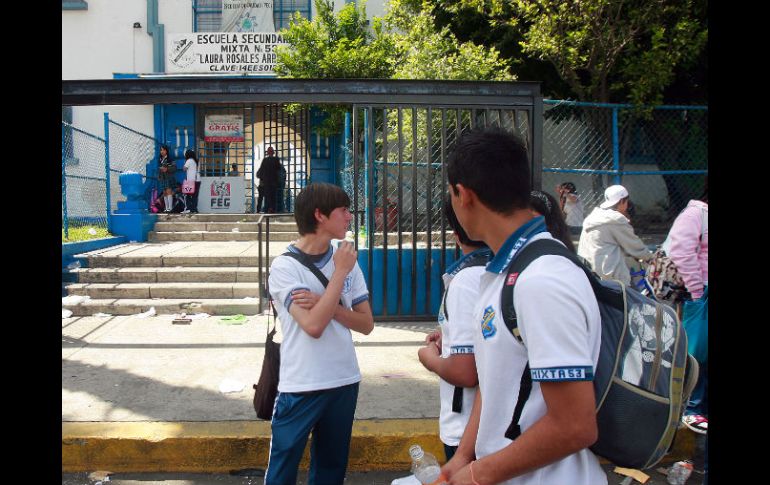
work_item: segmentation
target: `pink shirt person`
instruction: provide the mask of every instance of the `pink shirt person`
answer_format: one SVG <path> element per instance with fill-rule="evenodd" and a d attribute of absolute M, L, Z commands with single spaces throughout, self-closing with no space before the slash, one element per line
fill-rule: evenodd
<path fill-rule="evenodd" d="M 690 200 L 687 206 L 679 215 L 674 222 L 669 234 L 670 245 L 667 254 L 676 265 L 687 289 L 694 300 L 702 298 L 704 286 L 708 284 L 708 203 L 698 200 Z"/>

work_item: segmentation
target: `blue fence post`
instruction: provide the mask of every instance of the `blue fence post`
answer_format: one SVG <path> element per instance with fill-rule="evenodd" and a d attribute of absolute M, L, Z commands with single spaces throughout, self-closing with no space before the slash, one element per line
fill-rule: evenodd
<path fill-rule="evenodd" d="M 368 110 L 364 109 L 364 119 L 363 123 L 364 129 L 364 161 L 365 159 L 364 168 L 364 192 L 365 210 L 364 223 L 366 227 L 367 243 L 372 236 L 369 220 L 369 213 L 370 209 L 369 204 L 369 198 L 368 194 L 369 190 L 369 180 L 368 176 L 369 160 L 369 129 Z"/>
<path fill-rule="evenodd" d="M 66 149 L 65 145 L 66 141 L 66 129 L 64 123 L 62 123 L 62 198 L 63 220 L 65 239 L 68 239 L 68 215 L 67 206 L 66 173 Z"/>
<path fill-rule="evenodd" d="M 104 113 L 105 150 L 106 183 L 106 207 L 107 229 L 110 234 L 112 230 L 111 217 L 111 209 L 110 174 L 109 140 L 109 113 Z"/>
<path fill-rule="evenodd" d="M 612 134 L 613 156 L 613 169 L 615 173 L 614 178 L 614 184 L 621 184 L 619 153 L 619 142 L 618 119 L 618 107 L 612 107 Z"/>

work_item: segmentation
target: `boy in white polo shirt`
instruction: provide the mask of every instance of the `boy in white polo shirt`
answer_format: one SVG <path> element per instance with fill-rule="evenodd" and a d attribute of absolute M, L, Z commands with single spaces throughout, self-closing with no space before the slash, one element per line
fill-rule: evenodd
<path fill-rule="evenodd" d="M 454 231 L 455 239 L 462 251 L 462 257 L 448 268 L 443 276 L 445 291 L 438 318 L 441 329 L 426 336 L 426 346 L 419 349 L 418 356 L 422 364 L 440 377 L 440 411 L 439 424 L 440 438 L 444 446 L 447 462 L 454 455 L 471 413 L 478 382 L 474 353 L 474 336 L 478 327 L 473 315 L 473 308 L 478 299 L 480 278 L 492 253 L 484 242 L 471 240 L 456 219 L 448 194 L 444 210 L 449 227 Z"/>
<path fill-rule="evenodd" d="M 271 264 L 268 284 L 271 296 L 275 300 L 283 337 L 281 348 L 280 377 L 271 426 L 272 431 L 268 466 L 265 476 L 265 485 L 286 485 L 296 483 L 298 466 L 309 435 L 312 431 L 311 456 L 308 484 L 343 484 L 347 465 L 353 420 L 361 377 L 350 330 L 368 334 L 374 329 L 366 284 L 356 259 L 357 253 L 349 242 L 343 241 L 336 248 L 331 239 L 343 240 L 352 217 L 348 209 L 350 201 L 346 193 L 338 186 L 322 183 L 313 183 L 304 188 L 296 198 L 294 215 L 301 238 L 287 249 L 294 257 L 281 255 Z M 329 281 L 326 287 L 308 266 L 313 265 Z"/>
<path fill-rule="evenodd" d="M 500 306 L 503 288 L 514 283 L 506 280 L 507 267 L 521 248 L 538 239 L 553 239 L 546 229 L 542 215 L 535 217 L 529 209 L 530 171 L 526 146 L 516 137 L 501 130 L 474 131 L 462 138 L 449 158 L 447 172 L 452 204 L 458 220 L 470 238 L 486 242 L 495 254 L 481 278 L 479 297 L 474 310 L 477 328 L 474 346 L 480 388 L 469 421 L 455 455 L 442 469 L 450 485 L 533 484 L 607 485 L 607 478 L 596 457 L 588 448 L 597 438 L 593 374 L 599 354 L 601 332 L 599 309 L 588 279 L 580 268 L 562 256 L 546 255 L 533 261 L 516 279 L 513 299 L 521 340 L 517 340 L 503 321 Z M 518 422 L 512 423 L 524 371 L 531 368 L 531 393 L 524 403 Z"/>

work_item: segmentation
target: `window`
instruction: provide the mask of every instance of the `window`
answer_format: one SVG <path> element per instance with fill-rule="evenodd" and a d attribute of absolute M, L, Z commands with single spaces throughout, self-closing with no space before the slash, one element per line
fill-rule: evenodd
<path fill-rule="evenodd" d="M 193 0 L 193 32 L 220 32 L 222 5 L 222 0 Z M 275 28 L 278 30 L 289 26 L 290 19 L 294 12 L 299 12 L 304 18 L 311 19 L 311 0 L 273 0 L 273 15 Z"/>

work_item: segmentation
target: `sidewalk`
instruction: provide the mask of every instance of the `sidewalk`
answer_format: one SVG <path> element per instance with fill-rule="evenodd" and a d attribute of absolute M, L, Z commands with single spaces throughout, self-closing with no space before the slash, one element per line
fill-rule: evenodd
<path fill-rule="evenodd" d="M 232 470 L 266 467 L 270 434 L 269 422 L 257 420 L 252 406 L 253 388 L 261 368 L 267 316 L 249 316 L 243 325 L 225 325 L 219 316 L 193 320 L 189 325 L 172 325 L 173 314 L 142 318 L 131 316 L 62 318 L 62 471 L 66 473 L 84 471 L 226 473 Z M 353 471 L 408 470 L 408 447 L 416 442 L 439 457 L 444 455 L 438 436 L 438 378 L 420 365 L 416 351 L 435 324 L 430 322 L 377 323 L 369 336 L 353 333 L 362 377 L 352 439 L 349 470 Z M 685 429 L 678 433 L 675 452 L 665 459 L 669 463 L 693 452 L 694 434 Z M 222 392 L 221 385 L 238 387 L 238 392 Z M 307 468 L 308 451 L 300 467 Z"/>

